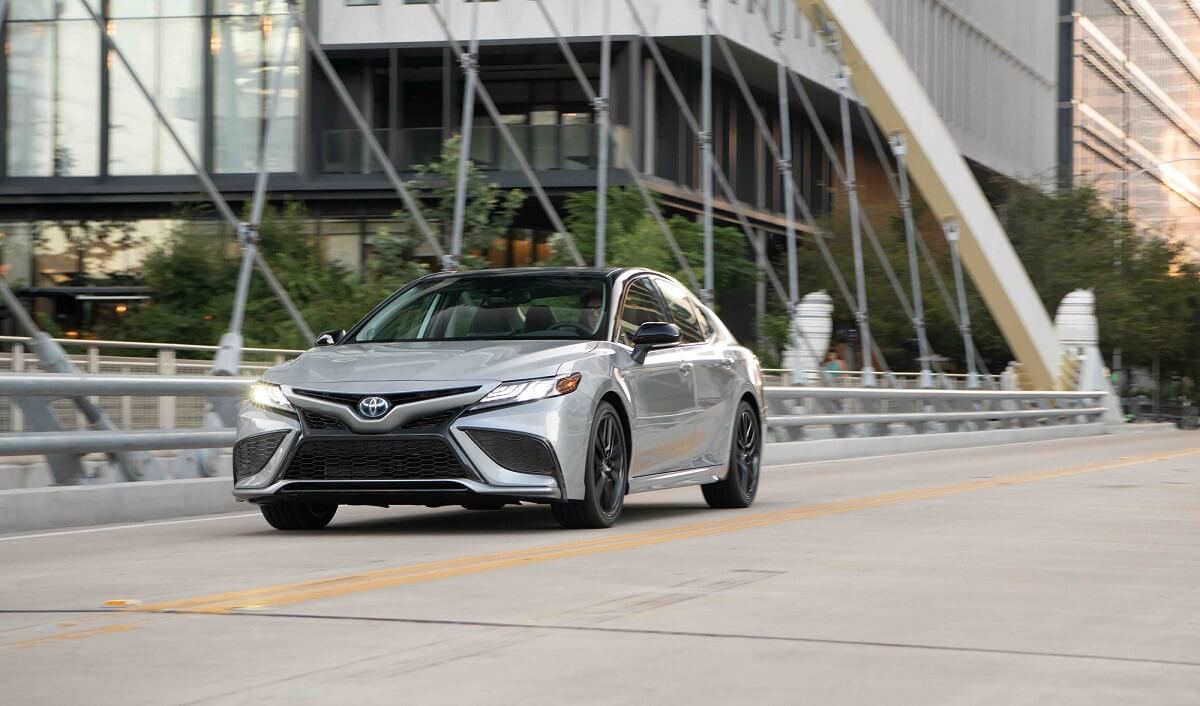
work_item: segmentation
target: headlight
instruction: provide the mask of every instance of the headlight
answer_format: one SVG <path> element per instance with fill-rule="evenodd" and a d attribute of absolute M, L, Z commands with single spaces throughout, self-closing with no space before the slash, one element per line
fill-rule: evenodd
<path fill-rule="evenodd" d="M 561 378 L 546 378 L 502 383 L 482 398 L 472 409 L 483 409 L 518 404 L 571 393 L 577 389 L 581 380 L 581 373 L 575 373 Z"/>
<path fill-rule="evenodd" d="M 249 402 L 262 408 L 294 414 L 295 410 L 290 401 L 286 398 L 278 385 L 256 382 L 250 388 Z"/>

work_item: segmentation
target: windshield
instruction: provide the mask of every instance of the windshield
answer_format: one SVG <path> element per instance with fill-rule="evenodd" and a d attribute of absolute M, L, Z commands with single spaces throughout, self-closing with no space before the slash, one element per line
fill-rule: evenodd
<path fill-rule="evenodd" d="M 348 342 L 386 342 L 511 339 L 549 339 L 592 340 L 600 338 L 607 305 L 607 286 L 603 279 L 591 277 L 532 275 L 478 276 L 439 278 L 417 284 L 403 291 L 367 319 Z"/>

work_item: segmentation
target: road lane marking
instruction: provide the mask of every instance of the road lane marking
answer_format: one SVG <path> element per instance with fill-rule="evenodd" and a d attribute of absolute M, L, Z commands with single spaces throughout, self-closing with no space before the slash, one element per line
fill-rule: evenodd
<path fill-rule="evenodd" d="M 742 515 L 732 518 L 676 526 L 587 540 L 430 562 L 285 584 L 233 591 L 129 607 L 122 612 L 152 612 L 226 613 L 253 605 L 257 610 L 369 591 L 443 579 L 532 564 L 636 548 L 879 507 L 943 497 L 982 490 L 1012 486 L 1200 454 L 1200 449 L 1194 448 L 1167 454 L 1161 453 L 1053 470 L 1008 475 L 947 485 L 892 492 L 879 495 L 774 511 Z"/>
<path fill-rule="evenodd" d="M 55 634 L 11 643 L 15 647 L 22 649 L 27 649 L 50 643 L 80 640 L 98 636 L 127 632 L 136 629 L 141 626 L 129 623 L 116 623 L 89 629 Z"/>
<path fill-rule="evenodd" d="M 0 542 L 54 537 L 104 532 L 118 530 L 215 521 L 253 517 L 257 517 L 261 514 L 257 512 L 228 514 L 182 519 L 144 522 L 79 529 L 29 534 L 19 534 L 0 537 Z"/>

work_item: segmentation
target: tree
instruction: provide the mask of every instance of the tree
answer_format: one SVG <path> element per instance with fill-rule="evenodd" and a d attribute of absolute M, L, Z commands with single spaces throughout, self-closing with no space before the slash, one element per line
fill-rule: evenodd
<path fill-rule="evenodd" d="M 228 328 L 241 254 L 231 239 L 224 239 L 205 232 L 196 232 L 192 220 L 183 220 L 167 243 L 153 252 L 145 262 L 145 281 L 155 292 L 152 302 L 121 322 L 123 332 L 143 340 L 204 344 L 214 344 Z M 268 208 L 260 228 L 259 249 L 311 327 L 316 331 L 348 327 L 391 291 L 391 282 L 365 281 L 339 263 L 324 260 L 318 236 L 305 232 L 305 212 L 299 204 L 287 204 L 280 213 Z M 264 280 L 256 271 L 252 276 L 243 332 L 247 346 L 304 348 L 311 344 L 302 337 Z"/>
<path fill-rule="evenodd" d="M 478 269 L 487 266 L 486 253 L 508 235 L 516 215 L 526 198 L 519 188 L 503 191 L 468 160 L 461 269 Z M 461 143 L 460 136 L 454 136 L 443 143 L 439 158 L 427 164 L 414 166 L 415 177 L 406 184 L 413 192 L 424 191 L 433 202 L 433 207 L 423 207 L 423 216 L 435 234 L 442 233 L 442 246 L 448 251 L 453 220 L 458 166 Z M 378 252 L 380 259 L 379 265 L 385 275 L 393 268 L 411 275 L 413 258 L 425 240 L 408 210 L 396 211 L 394 229 L 376 235 L 368 241 Z"/>
<path fill-rule="evenodd" d="M 656 221 L 648 212 L 636 187 L 610 187 L 607 197 L 607 236 L 606 263 L 612 266 L 643 266 L 669 274 L 687 285 L 688 279 L 672 252 Z M 713 231 L 714 255 L 714 286 L 721 299 L 732 298 L 744 293 L 755 284 L 756 268 L 742 233 L 735 228 L 715 227 Z M 586 262 L 595 262 L 596 196 L 594 191 L 569 193 L 565 199 L 566 224 Z M 703 226 L 696 221 L 676 215 L 666 221 L 697 279 L 702 279 L 704 270 Z M 557 247 L 555 264 L 571 264 L 563 247 Z"/>

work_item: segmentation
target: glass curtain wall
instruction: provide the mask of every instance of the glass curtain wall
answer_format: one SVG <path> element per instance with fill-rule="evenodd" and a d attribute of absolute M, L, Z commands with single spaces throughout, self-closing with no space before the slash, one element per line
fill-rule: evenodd
<path fill-rule="evenodd" d="M 285 27 L 286 0 L 216 0 L 209 49 L 213 58 L 214 85 L 213 108 L 214 143 L 214 171 L 222 173 L 254 172 L 258 167 L 258 155 L 269 109 L 269 87 L 274 74 Z M 288 53 L 272 139 L 265 152 L 270 171 L 295 171 L 296 122 L 299 108 L 299 59 L 303 40 L 299 31 L 294 28 L 288 41 Z"/>
<path fill-rule="evenodd" d="M 100 32 L 79 0 L 11 0 L 4 30 L 4 77 L 6 114 L 4 176 L 21 177 L 172 175 L 190 173 L 190 167 L 120 61 L 103 50 Z M 266 122 L 270 83 L 275 72 L 287 13 L 287 0 L 86 0 L 96 12 L 106 12 L 106 28 L 191 154 L 216 173 L 247 173 L 257 171 L 259 148 Z M 295 171 L 302 42 L 299 30 L 293 29 L 284 68 L 277 123 L 266 155 L 271 171 Z"/>
<path fill-rule="evenodd" d="M 7 90 L 6 173 L 11 176 L 92 176 L 99 173 L 100 137 L 100 41 L 97 29 L 79 0 L 68 2 L 52 0 L 10 0 L 5 45 L 7 72 Z M 92 8 L 98 7 L 99 0 L 88 0 Z"/>
<path fill-rule="evenodd" d="M 149 90 L 190 153 L 199 160 L 202 154 L 204 100 L 203 69 L 204 0 L 110 0 L 109 32 L 145 87 Z M 122 64 L 113 57 L 109 57 L 110 85 L 108 170 L 113 175 L 187 174 L 192 171 L 183 154 L 174 143 Z"/>

